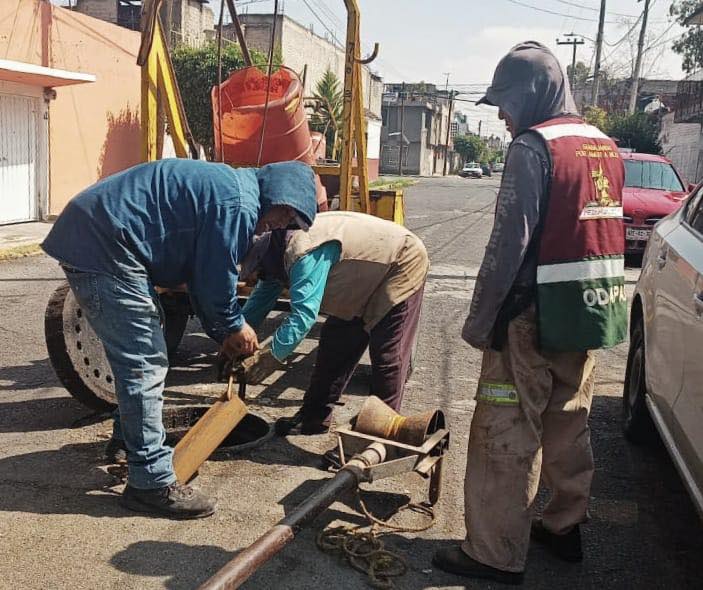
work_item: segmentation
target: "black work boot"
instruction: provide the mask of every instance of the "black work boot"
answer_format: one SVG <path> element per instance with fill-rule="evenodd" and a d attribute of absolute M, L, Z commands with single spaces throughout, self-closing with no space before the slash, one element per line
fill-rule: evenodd
<path fill-rule="evenodd" d="M 511 572 L 502 570 L 488 566 L 477 561 L 468 556 L 459 546 L 452 547 L 438 550 L 433 556 L 432 563 L 441 570 L 464 577 L 484 579 L 491 580 L 506 584 L 518 585 L 523 583 L 524 576 L 524 572 Z"/>
<path fill-rule="evenodd" d="M 280 436 L 293 435 L 314 435 L 327 433 L 329 430 L 329 425 L 317 420 L 307 420 L 302 411 L 300 410 L 291 417 L 278 419 L 275 424 L 275 433 Z"/>
<path fill-rule="evenodd" d="M 149 490 L 138 489 L 127 485 L 122 495 L 121 502 L 124 507 L 137 512 L 142 512 L 157 516 L 169 517 L 176 519 L 193 519 L 206 517 L 212 515 L 215 511 L 215 503 L 201 493 L 188 486 L 176 482 L 166 487 Z"/>
<path fill-rule="evenodd" d="M 105 448 L 104 456 L 107 465 L 127 464 L 127 450 L 124 441 L 119 439 L 111 438 Z"/>
<path fill-rule="evenodd" d="M 532 521 L 531 530 L 531 538 L 543 545 L 555 556 L 564 561 L 575 563 L 583 560 L 582 545 L 579 525 L 574 526 L 568 533 L 562 534 L 556 534 L 545 528 L 541 519 L 536 519 Z"/>

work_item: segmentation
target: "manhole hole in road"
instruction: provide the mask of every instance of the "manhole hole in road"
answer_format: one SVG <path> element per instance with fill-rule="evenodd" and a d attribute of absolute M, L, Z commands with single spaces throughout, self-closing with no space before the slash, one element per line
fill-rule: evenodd
<path fill-rule="evenodd" d="M 253 413 L 248 413 L 228 435 L 219 446 L 219 450 L 230 453 L 239 452 L 253 448 L 271 438 L 273 434 L 273 426 L 263 418 Z M 202 416 L 209 408 L 209 406 L 199 406 L 178 406 L 164 407 L 163 414 L 163 421 L 167 436 L 167 443 L 174 446 Z"/>

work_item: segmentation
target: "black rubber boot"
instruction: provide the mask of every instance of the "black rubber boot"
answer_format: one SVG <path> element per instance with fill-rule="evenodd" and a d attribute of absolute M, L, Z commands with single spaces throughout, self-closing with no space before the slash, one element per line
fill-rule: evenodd
<path fill-rule="evenodd" d="M 502 570 L 488 566 L 477 561 L 468 556 L 459 546 L 452 547 L 438 550 L 433 556 L 432 563 L 441 570 L 464 577 L 475 578 L 490 580 L 506 584 L 517 585 L 522 584 L 524 577 L 524 572 L 511 572 Z"/>
<path fill-rule="evenodd" d="M 301 410 L 291 417 L 287 418 L 282 418 L 276 421 L 275 426 L 275 433 L 280 436 L 293 435 L 314 435 L 323 434 L 329 432 L 329 425 L 323 423 L 318 421 L 307 421 Z"/>
<path fill-rule="evenodd" d="M 568 533 L 559 535 L 552 532 L 545 528 L 541 519 L 536 519 L 532 522 L 531 531 L 531 538 L 543 545 L 556 557 L 564 561 L 575 563 L 583 560 L 582 545 L 579 525 L 574 526 Z"/>
<path fill-rule="evenodd" d="M 107 465 L 127 464 L 127 450 L 124 441 L 119 439 L 111 438 L 108 443 L 105 449 L 104 456 Z"/>
<path fill-rule="evenodd" d="M 147 513 L 152 515 L 177 519 L 195 519 L 210 516 L 215 512 L 215 503 L 201 493 L 186 485 L 175 483 L 167 487 L 150 490 L 137 489 L 127 485 L 122 495 L 121 502 L 124 507 L 137 512 Z"/>

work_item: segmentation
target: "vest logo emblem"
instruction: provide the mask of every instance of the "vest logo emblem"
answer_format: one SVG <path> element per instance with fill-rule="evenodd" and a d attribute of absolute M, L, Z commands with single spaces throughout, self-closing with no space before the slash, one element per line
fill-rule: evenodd
<path fill-rule="evenodd" d="M 583 290 L 583 302 L 589 307 L 601 306 L 602 307 L 616 303 L 622 303 L 627 301 L 624 285 L 612 285 L 609 289 L 601 288 L 591 288 Z"/>
<path fill-rule="evenodd" d="M 597 199 L 587 203 L 580 216 L 581 220 L 609 218 L 622 218 L 623 215 L 622 204 L 612 197 L 610 190 L 610 181 L 599 164 L 598 170 L 591 170 L 591 176 L 594 182 Z"/>

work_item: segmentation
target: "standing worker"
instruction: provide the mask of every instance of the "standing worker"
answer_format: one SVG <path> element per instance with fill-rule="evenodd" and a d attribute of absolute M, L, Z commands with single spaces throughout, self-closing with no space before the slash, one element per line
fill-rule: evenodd
<path fill-rule="evenodd" d="M 279 368 L 312 328 L 320 312 L 329 316 L 322 328 L 314 371 L 301 408 L 293 417 L 279 420 L 276 425 L 277 434 L 296 434 L 311 435 L 327 432 L 331 424 L 333 408 L 343 393 L 360 359 L 368 346 L 372 365 L 371 392 L 397 411 L 400 407 L 416 335 L 424 285 L 430 262 L 422 241 L 403 226 L 365 214 L 349 212 L 319 213 L 310 231 L 274 232 L 253 246 L 242 267 L 242 276 L 245 280 L 260 279 L 243 311 L 248 323 L 257 327 L 272 308 L 284 287 L 289 287 L 291 312 L 275 332 L 270 345 L 260 350 L 244 362 L 246 383 L 258 383 Z"/>
<path fill-rule="evenodd" d="M 493 230 L 478 277 L 463 337 L 472 346 L 484 351 L 475 409 L 471 425 L 465 484 L 466 539 L 461 545 L 437 551 L 432 562 L 439 568 L 460 575 L 517 584 L 522 582 L 530 535 L 564 561 L 582 560 L 580 524 L 587 520 L 587 508 L 594 467 L 588 420 L 594 386 L 594 349 L 614 346 L 626 339 L 627 307 L 624 286 L 624 246 L 621 197 L 624 170 L 615 142 L 577 117 L 567 81 L 555 56 L 538 42 L 525 42 L 513 48 L 500 62 L 482 103 L 495 105 L 513 137 L 499 191 Z M 552 494 L 541 519 L 530 521 L 540 475 Z"/>
<path fill-rule="evenodd" d="M 195 310 L 209 336 L 221 344 L 224 354 L 252 354 L 258 347 L 257 335 L 244 319 L 237 301 L 238 264 L 243 259 L 256 233 L 292 226 L 309 227 L 316 214 L 314 174 L 307 165 L 296 162 L 271 164 L 258 169 L 234 169 L 224 164 L 172 159 L 139 165 L 90 186 L 68 204 L 41 247 L 60 262 L 80 308 L 102 343 L 112 371 L 118 403 L 108 454 L 114 457 L 126 451 L 129 478 L 121 500 L 127 509 L 176 518 L 199 518 L 214 513 L 214 503 L 204 495 L 178 483 L 172 467 L 172 449 L 166 445 L 162 420 L 163 390 L 168 364 L 160 307 L 154 286 L 173 288 L 185 283 Z"/>

